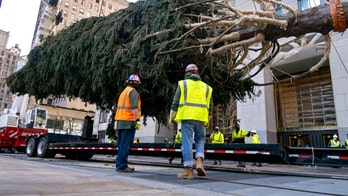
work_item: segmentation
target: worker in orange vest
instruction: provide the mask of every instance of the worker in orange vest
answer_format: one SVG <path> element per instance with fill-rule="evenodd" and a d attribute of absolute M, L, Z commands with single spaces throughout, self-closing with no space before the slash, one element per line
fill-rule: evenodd
<path fill-rule="evenodd" d="M 141 83 L 139 76 L 135 74 L 131 74 L 126 81 L 127 85 L 120 95 L 118 101 L 115 118 L 116 124 L 116 128 L 118 136 L 118 150 L 116 160 L 116 171 L 121 172 L 134 172 L 134 168 L 128 166 L 128 156 L 135 137 L 135 131 L 140 129 L 141 123 L 140 124 L 141 110 L 141 103 L 140 96 L 137 90 L 138 87 Z"/>

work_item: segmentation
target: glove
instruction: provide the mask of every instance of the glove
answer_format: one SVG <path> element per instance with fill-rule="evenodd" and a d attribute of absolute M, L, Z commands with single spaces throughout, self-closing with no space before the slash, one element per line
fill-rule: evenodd
<path fill-rule="evenodd" d="M 141 122 L 140 121 L 136 121 L 136 125 L 135 128 L 136 130 L 140 130 L 141 126 Z"/>
<path fill-rule="evenodd" d="M 212 116 L 209 116 L 207 124 L 206 123 L 205 128 L 208 128 L 210 124 L 210 122 L 212 118 Z"/>
<path fill-rule="evenodd" d="M 170 116 L 169 123 L 171 124 L 175 124 L 175 121 L 174 120 L 176 116 L 176 112 L 172 110 L 170 112 Z"/>

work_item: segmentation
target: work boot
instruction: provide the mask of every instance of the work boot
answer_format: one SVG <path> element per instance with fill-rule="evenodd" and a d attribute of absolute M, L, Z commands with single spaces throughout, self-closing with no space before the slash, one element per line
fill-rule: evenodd
<path fill-rule="evenodd" d="M 196 164 L 196 169 L 198 173 L 198 176 L 205 176 L 206 174 L 203 164 L 203 158 L 199 157 L 198 159 L 197 157 Z"/>
<path fill-rule="evenodd" d="M 178 174 L 177 177 L 183 179 L 194 180 L 195 176 L 194 178 L 193 168 L 191 167 L 185 167 L 185 168 L 183 172 Z"/>

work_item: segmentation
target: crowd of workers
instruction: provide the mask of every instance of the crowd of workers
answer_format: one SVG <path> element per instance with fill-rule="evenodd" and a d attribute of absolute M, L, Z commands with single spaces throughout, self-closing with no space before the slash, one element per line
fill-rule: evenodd
<path fill-rule="evenodd" d="M 204 159 L 204 146 L 206 138 L 206 129 L 209 125 L 211 119 L 213 102 L 212 97 L 213 89 L 207 84 L 202 81 L 198 71 L 198 67 L 194 64 L 189 64 L 185 70 L 184 80 L 179 81 L 171 106 L 170 118 L 169 123 L 173 125 L 180 123 L 182 128 L 176 134 L 174 145 L 181 144 L 182 162 L 184 169 L 182 172 L 177 174 L 178 178 L 191 180 L 195 179 L 194 168 L 199 176 L 205 176 L 206 174 L 203 163 Z M 126 87 L 119 96 L 115 116 L 115 129 L 117 130 L 118 146 L 118 152 L 116 158 L 116 171 L 121 172 L 135 172 L 134 168 L 128 166 L 128 158 L 135 135 L 136 130 L 139 130 L 141 126 L 141 100 L 138 92 L 138 88 L 141 83 L 139 76 L 135 74 L 131 74 L 126 82 Z M 240 128 L 237 122 L 232 133 L 232 143 L 245 143 L 245 138 L 251 136 L 252 144 L 260 144 L 259 138 L 255 130 L 249 131 Z M 210 136 L 211 143 L 219 145 L 225 143 L 225 138 L 218 125 Z M 327 146 L 332 147 L 340 147 L 341 145 L 336 134 Z M 246 162 L 239 161 L 237 167 L 246 167 Z M 222 164 L 222 160 L 214 160 L 214 164 Z M 261 167 L 262 163 L 253 163 L 253 165 Z M 348 149 L 348 137 L 344 144 Z M 195 145 L 195 153 L 193 158 L 193 142 Z M 170 156 L 169 160 L 170 164 L 174 158 Z"/>

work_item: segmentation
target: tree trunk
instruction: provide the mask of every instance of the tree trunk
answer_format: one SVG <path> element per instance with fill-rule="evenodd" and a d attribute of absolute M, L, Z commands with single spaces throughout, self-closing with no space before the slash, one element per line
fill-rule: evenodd
<path fill-rule="evenodd" d="M 330 5 L 322 5 L 306 10 L 297 12 L 297 21 L 295 24 L 295 17 L 289 13 L 289 14 L 278 16 L 277 19 L 284 20 L 288 21 L 288 26 L 286 30 L 280 29 L 279 27 L 272 25 L 268 25 L 266 29 L 261 31 L 265 35 L 265 39 L 271 41 L 278 39 L 278 38 L 294 36 L 297 37 L 309 33 L 314 32 L 318 32 L 324 35 L 334 30 L 333 21 L 330 11 Z M 241 33 L 241 40 L 248 39 L 255 36 L 255 29 L 250 28 Z M 342 5 L 345 12 L 346 25 L 348 23 L 348 2 L 343 2 Z"/>

